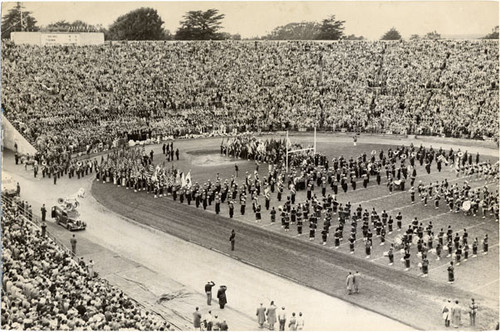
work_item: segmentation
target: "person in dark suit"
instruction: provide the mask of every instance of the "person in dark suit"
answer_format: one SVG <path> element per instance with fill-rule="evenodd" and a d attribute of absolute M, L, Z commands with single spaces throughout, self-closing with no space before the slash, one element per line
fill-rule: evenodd
<path fill-rule="evenodd" d="M 218 291 L 217 296 L 219 303 L 220 309 L 224 309 L 225 305 L 226 303 L 227 305 L 227 298 L 226 293 L 227 287 L 223 285 L 221 285 Z"/>
<path fill-rule="evenodd" d="M 233 229 L 230 236 L 229 240 L 231 243 L 231 251 L 234 251 L 235 241 L 235 233 L 234 229 Z"/>
<path fill-rule="evenodd" d="M 46 215 L 47 211 L 45 205 L 44 203 L 41 209 L 42 221 L 46 221 Z"/>

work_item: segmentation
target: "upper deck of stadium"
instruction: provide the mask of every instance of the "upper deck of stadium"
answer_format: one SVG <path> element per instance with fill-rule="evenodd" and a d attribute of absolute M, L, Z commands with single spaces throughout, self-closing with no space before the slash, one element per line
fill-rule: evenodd
<path fill-rule="evenodd" d="M 320 128 L 419 134 L 481 139 L 498 136 L 497 120 L 498 100 L 498 41 L 441 40 L 436 41 L 386 42 L 351 41 L 331 42 L 292 41 L 280 42 L 258 41 L 188 42 L 115 42 L 101 46 L 49 47 L 2 45 L 2 107 L 8 119 L 39 149 L 49 145 L 62 145 L 71 150 L 91 145 L 98 139 L 107 143 L 126 131 L 147 128 L 158 135 L 205 131 L 222 127 L 228 128 L 273 130 L 280 129 L 298 129 L 316 126 Z"/>

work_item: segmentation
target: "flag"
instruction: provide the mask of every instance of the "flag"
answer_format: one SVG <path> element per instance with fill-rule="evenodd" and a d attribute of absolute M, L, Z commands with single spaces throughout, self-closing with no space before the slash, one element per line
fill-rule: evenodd
<path fill-rule="evenodd" d="M 182 173 L 181 178 L 181 186 L 182 188 L 186 187 L 186 181 L 184 173 Z"/>
<path fill-rule="evenodd" d="M 187 187 L 190 188 L 192 184 L 191 175 L 190 170 L 186 176 L 185 180 L 186 180 Z"/>

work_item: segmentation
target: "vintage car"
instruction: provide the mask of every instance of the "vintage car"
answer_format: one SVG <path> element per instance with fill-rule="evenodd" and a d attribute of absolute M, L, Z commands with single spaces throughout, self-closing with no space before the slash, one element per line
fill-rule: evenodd
<path fill-rule="evenodd" d="M 86 223 L 80 220 L 78 212 L 71 210 L 66 210 L 58 206 L 54 206 L 52 209 L 52 218 L 56 219 L 56 222 L 60 225 L 66 228 L 71 231 L 82 230 L 86 230 Z"/>

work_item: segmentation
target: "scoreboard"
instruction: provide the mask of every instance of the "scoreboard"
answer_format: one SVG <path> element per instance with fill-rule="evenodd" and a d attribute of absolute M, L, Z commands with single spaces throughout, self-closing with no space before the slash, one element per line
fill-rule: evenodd
<path fill-rule="evenodd" d="M 42 46 L 69 45 L 67 46 L 92 45 L 100 45 L 104 44 L 104 34 L 100 32 L 27 32 L 11 32 L 11 40 L 16 44 L 26 44 Z"/>
<path fill-rule="evenodd" d="M 41 34 L 41 44 L 42 46 L 47 45 L 79 45 L 79 34 L 73 33 L 60 33 L 52 34 L 46 33 L 48 34 Z"/>

